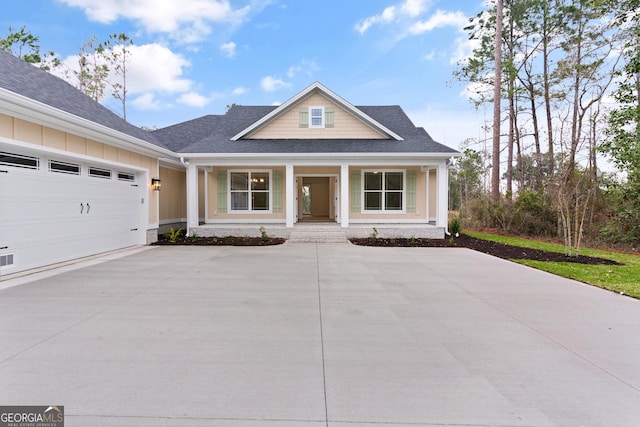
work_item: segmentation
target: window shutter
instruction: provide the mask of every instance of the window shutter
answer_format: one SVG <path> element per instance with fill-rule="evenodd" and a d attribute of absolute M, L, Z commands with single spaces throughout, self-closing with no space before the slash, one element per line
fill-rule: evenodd
<path fill-rule="evenodd" d="M 325 127 L 329 128 L 334 127 L 334 110 L 331 108 L 325 108 Z"/>
<path fill-rule="evenodd" d="M 220 213 L 227 213 L 227 170 L 223 170 L 217 172 L 217 211 Z"/>
<path fill-rule="evenodd" d="M 283 204 L 283 178 L 282 171 L 273 171 L 272 176 L 273 181 L 272 185 L 273 207 L 272 212 L 282 212 Z"/>
<path fill-rule="evenodd" d="M 416 170 L 408 170 L 406 173 L 406 213 L 416 213 Z"/>
<path fill-rule="evenodd" d="M 308 108 L 303 108 L 299 109 L 299 127 L 302 128 L 308 128 L 309 126 L 309 115 Z"/>
<path fill-rule="evenodd" d="M 360 170 L 352 170 L 350 179 L 351 195 L 351 212 L 360 212 L 361 208 L 361 174 Z"/>

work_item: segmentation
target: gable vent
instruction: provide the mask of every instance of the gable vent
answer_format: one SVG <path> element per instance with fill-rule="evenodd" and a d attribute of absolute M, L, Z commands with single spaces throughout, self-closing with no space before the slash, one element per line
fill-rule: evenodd
<path fill-rule="evenodd" d="M 0 267 L 10 266 L 14 265 L 14 254 L 7 254 L 5 255 L 1 255 L 0 258 Z"/>

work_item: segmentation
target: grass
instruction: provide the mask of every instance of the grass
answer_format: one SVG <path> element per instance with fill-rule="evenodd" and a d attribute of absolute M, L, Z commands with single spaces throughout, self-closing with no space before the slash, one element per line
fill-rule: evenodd
<path fill-rule="evenodd" d="M 616 261 L 624 265 L 620 266 L 602 265 L 588 265 L 564 262 L 547 262 L 527 260 L 513 260 L 519 263 L 564 277 L 576 280 L 605 289 L 624 294 L 640 299 L 640 256 L 632 254 L 627 254 L 596 249 L 585 248 L 580 250 L 581 255 L 603 258 Z M 533 240 L 523 238 L 495 235 L 465 230 L 465 233 L 473 237 L 521 247 L 564 253 L 565 251 L 564 245 Z"/>

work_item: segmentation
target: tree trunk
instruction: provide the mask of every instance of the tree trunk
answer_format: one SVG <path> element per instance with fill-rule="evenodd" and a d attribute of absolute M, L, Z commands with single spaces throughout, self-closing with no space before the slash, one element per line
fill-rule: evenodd
<path fill-rule="evenodd" d="M 495 60 L 494 83 L 493 116 L 493 135 L 492 158 L 492 178 L 491 185 L 492 189 L 491 193 L 493 202 L 496 203 L 500 200 L 500 145 L 501 101 L 501 84 L 502 54 L 502 40 L 503 18 L 503 0 L 496 0 L 496 22 L 495 45 Z"/>

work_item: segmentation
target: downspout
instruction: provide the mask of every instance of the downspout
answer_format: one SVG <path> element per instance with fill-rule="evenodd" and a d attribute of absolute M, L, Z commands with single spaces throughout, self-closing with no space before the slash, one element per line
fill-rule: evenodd
<path fill-rule="evenodd" d="M 446 166 L 447 176 L 448 178 L 449 170 L 453 165 L 453 157 L 450 157 L 452 158 L 446 160 Z M 451 236 L 451 232 L 448 229 L 448 217 L 447 219 L 444 232 L 445 232 L 445 236 Z M 448 194 L 448 188 L 447 190 L 447 196 Z"/>

